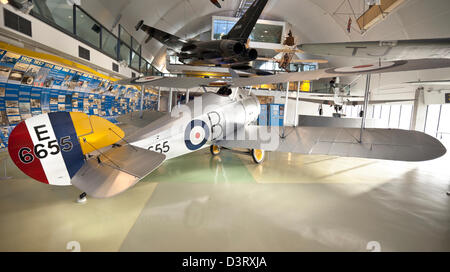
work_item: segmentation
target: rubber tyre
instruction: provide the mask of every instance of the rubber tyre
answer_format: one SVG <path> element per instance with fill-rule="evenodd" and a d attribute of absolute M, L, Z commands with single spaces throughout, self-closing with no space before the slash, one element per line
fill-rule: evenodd
<path fill-rule="evenodd" d="M 216 156 L 220 154 L 221 153 L 221 149 L 220 146 L 212 145 L 210 147 L 210 151 L 213 156 Z"/>
<path fill-rule="evenodd" d="M 252 148 L 251 153 L 253 160 L 256 164 L 260 164 L 264 161 L 265 157 L 265 151 L 263 150 L 257 149 L 253 149 Z"/>

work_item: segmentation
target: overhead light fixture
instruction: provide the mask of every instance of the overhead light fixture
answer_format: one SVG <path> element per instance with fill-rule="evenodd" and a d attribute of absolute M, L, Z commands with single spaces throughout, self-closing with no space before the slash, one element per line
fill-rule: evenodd
<path fill-rule="evenodd" d="M 4 4 L 8 4 L 10 2 L 7 0 L 0 0 L 0 3 Z"/>

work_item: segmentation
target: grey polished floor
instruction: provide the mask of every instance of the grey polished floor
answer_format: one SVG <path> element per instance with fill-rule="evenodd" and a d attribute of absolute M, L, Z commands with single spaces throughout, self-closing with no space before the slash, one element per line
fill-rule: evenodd
<path fill-rule="evenodd" d="M 284 153 L 268 153 L 264 165 L 255 165 L 246 153 L 224 151 L 219 157 L 210 157 L 208 149 L 165 162 L 162 166 L 129 191 L 114 198 L 103 200 L 89 199 L 85 205 L 76 204 L 74 200 L 79 192 L 74 187 L 51 187 L 33 181 L 20 173 L 8 162 L 8 174 L 14 178 L 0 181 L 0 251 L 67 251 L 68 242 L 74 241 L 80 245 L 82 251 L 367 251 L 375 248 L 385 251 L 450 251 L 450 197 L 446 195 L 450 181 L 448 156 L 431 162 L 412 163 L 320 156 L 307 156 Z"/>

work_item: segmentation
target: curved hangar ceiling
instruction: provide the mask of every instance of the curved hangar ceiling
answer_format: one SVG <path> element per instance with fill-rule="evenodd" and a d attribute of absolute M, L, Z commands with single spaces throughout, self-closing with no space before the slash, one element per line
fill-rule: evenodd
<path fill-rule="evenodd" d="M 345 12 L 349 8 L 348 3 L 340 7 L 344 0 L 298 0 L 294 1 L 270 0 L 260 18 L 274 20 L 285 21 L 291 24 L 294 34 L 299 37 L 301 43 L 314 43 L 380 40 L 415 39 L 428 38 L 450 37 L 450 28 L 446 27 L 450 24 L 450 0 L 405 0 L 402 5 L 364 34 L 359 33 L 355 22 L 351 33 L 347 32 L 347 22 L 342 16 L 334 13 Z M 147 24 L 184 38 L 194 37 L 211 29 L 211 16 L 234 16 L 241 0 L 229 0 L 221 1 L 222 9 L 218 8 L 207 0 L 176 0 L 172 1 L 158 0 L 100 0 L 98 1 L 83 1 L 82 6 L 92 14 L 97 14 L 99 20 L 107 26 L 113 26 L 117 21 L 130 31 L 138 41 L 144 41 L 146 35 L 142 32 L 135 32 L 134 28 L 137 22 L 142 19 Z M 153 40 L 144 46 L 143 56 L 159 67 L 165 62 L 163 46 L 158 42 Z M 364 64 L 365 60 L 337 57 L 329 57 L 330 67 L 337 67 Z M 357 14 L 364 9 L 363 0 L 348 0 Z"/>

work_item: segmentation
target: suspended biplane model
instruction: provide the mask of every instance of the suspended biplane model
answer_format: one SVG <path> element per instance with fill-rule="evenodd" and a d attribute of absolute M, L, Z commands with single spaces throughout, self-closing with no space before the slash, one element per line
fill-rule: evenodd
<path fill-rule="evenodd" d="M 221 80 L 211 78 L 167 77 L 143 77 L 126 80 L 117 83 L 174 88 L 191 88 L 201 86 L 216 86 L 219 82 L 225 85 L 216 93 L 206 93 L 145 126 L 127 135 L 117 126 L 102 118 L 74 112 L 58 112 L 39 115 L 26 120 L 17 125 L 10 135 L 8 149 L 13 162 L 25 173 L 33 179 L 52 185 L 73 185 L 92 197 L 105 198 L 114 196 L 128 189 L 157 168 L 166 160 L 209 147 L 213 155 L 218 155 L 222 148 L 245 148 L 250 150 L 255 163 L 261 163 L 264 159 L 266 151 L 289 152 L 304 154 L 316 154 L 404 161 L 421 161 L 435 159 L 447 153 L 445 147 L 436 139 L 422 132 L 393 129 L 365 129 L 363 124 L 361 128 L 297 127 L 284 128 L 281 138 L 277 128 L 260 127 L 253 124 L 260 113 L 260 105 L 257 98 L 239 87 L 252 86 L 328 78 L 351 75 L 396 72 L 450 67 L 450 59 L 420 59 L 414 60 L 379 63 L 362 67 L 352 67 L 289 73 L 267 76 Z M 226 87 L 233 91 L 225 91 Z"/>
<path fill-rule="evenodd" d="M 291 29 L 283 42 L 283 48 L 279 49 L 275 49 L 273 50 L 279 54 L 273 58 L 268 58 L 260 57 L 256 60 L 267 61 L 274 61 L 278 63 L 280 68 L 281 68 L 287 72 L 290 72 L 290 64 L 307 63 L 320 63 L 318 64 L 328 63 L 328 60 L 324 59 L 300 59 L 296 57 L 296 53 L 305 53 L 301 50 L 296 47 L 296 40 L 291 31 Z M 277 58 L 278 55 L 281 58 Z"/>
<path fill-rule="evenodd" d="M 345 91 L 345 86 L 339 85 L 339 78 L 333 78 L 330 82 L 330 91 L 334 94 L 310 94 L 310 97 L 298 97 L 300 98 L 289 97 L 290 100 L 296 100 L 313 103 L 319 104 L 318 111 L 319 115 L 323 115 L 323 110 L 322 106 L 325 105 L 333 107 L 338 116 L 343 116 L 341 113 L 343 109 L 343 106 L 351 106 L 364 105 L 365 101 L 361 99 L 365 96 L 351 95 Z M 389 100 L 383 99 L 385 100 L 371 100 L 367 103 L 371 105 L 378 104 L 394 103 L 405 102 L 410 102 L 414 100 L 408 99 L 403 99 Z M 362 118 L 364 113 L 362 109 L 358 115 Z"/>

